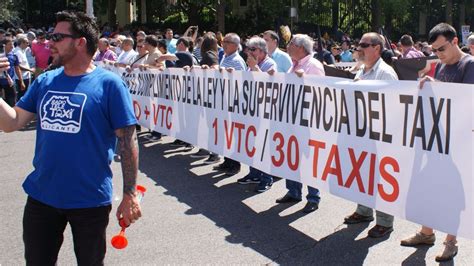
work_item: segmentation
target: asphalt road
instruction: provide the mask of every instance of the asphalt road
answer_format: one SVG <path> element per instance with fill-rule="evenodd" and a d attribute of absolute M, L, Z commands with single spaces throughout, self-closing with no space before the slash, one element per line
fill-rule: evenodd
<path fill-rule="evenodd" d="M 197 150 L 185 151 L 181 148 L 175 149 L 168 144 L 174 140 L 168 136 L 157 142 L 149 142 L 142 133 L 140 137 L 140 152 L 139 183 L 148 189 L 142 203 L 143 217 L 125 231 L 130 245 L 124 250 L 115 250 L 109 243 L 105 265 L 159 265 L 172 264 L 200 265 L 204 264 L 223 265 L 236 264 L 255 265 L 270 264 L 303 265 L 435 265 L 434 257 L 442 248 L 443 233 L 439 233 L 436 245 L 430 248 L 408 248 L 399 246 L 400 240 L 414 233 L 419 228 L 415 224 L 399 219 L 395 220 L 395 231 L 388 237 L 381 239 L 366 238 L 367 232 L 374 223 L 361 225 L 349 226 L 342 224 L 343 218 L 355 210 L 354 203 L 323 193 L 319 210 L 305 216 L 301 211 L 305 202 L 292 205 L 277 205 L 274 200 L 286 193 L 284 180 L 277 181 L 270 191 L 260 194 L 253 193 L 254 185 L 240 185 L 235 182 L 249 171 L 245 166 L 238 175 L 228 177 L 213 171 L 211 166 L 204 165 L 201 160 L 190 158 L 189 154 Z M 7 134 L 0 132 L 0 176 L 2 191 L 0 195 L 0 210 L 2 214 L 0 250 L 0 265 L 24 265 L 22 234 L 22 217 L 26 196 L 21 187 L 24 178 L 32 169 L 32 158 L 34 153 L 35 133 L 33 127 L 23 131 Z M 120 165 L 113 162 L 115 192 L 114 205 L 107 233 L 109 239 L 120 231 L 113 213 L 120 200 L 122 183 Z M 459 253 L 453 263 L 445 264 L 474 265 L 474 240 L 459 239 Z M 76 265 L 70 230 L 66 227 L 65 240 L 59 255 L 58 265 Z"/>

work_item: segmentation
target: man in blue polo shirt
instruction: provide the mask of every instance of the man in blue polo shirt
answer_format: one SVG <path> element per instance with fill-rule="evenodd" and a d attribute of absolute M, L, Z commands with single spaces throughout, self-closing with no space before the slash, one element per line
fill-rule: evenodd
<path fill-rule="evenodd" d="M 38 121 L 36 149 L 33 162 L 34 170 L 25 180 L 23 187 L 28 196 L 23 219 L 23 236 L 25 247 L 26 265 L 55 265 L 62 242 L 64 228 L 69 223 L 72 229 L 75 251 L 78 265 L 103 265 L 106 249 L 106 228 L 108 224 L 112 198 L 112 172 L 109 165 L 113 157 L 116 140 L 122 157 L 123 184 L 123 198 L 115 215 L 127 225 L 139 219 L 141 212 L 136 190 L 138 159 L 135 129 L 136 122 L 128 90 L 118 76 L 94 66 L 92 58 L 97 48 L 99 29 L 94 20 L 83 13 L 58 12 L 57 17 L 57 24 L 51 38 L 50 46 L 53 65 L 62 67 L 42 74 L 38 77 L 13 109 L 0 99 L 0 130 L 11 132 L 20 129 L 35 117 Z"/>

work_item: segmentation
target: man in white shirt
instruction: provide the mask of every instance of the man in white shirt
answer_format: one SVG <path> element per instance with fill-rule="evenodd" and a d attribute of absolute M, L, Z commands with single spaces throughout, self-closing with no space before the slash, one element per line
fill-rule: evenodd
<path fill-rule="evenodd" d="M 31 73 L 34 73 L 34 70 L 29 65 L 26 52 L 29 47 L 29 42 L 27 38 L 23 36 L 19 36 L 17 40 L 17 47 L 12 52 L 17 56 L 19 61 L 19 65 L 24 85 L 23 90 L 20 85 L 20 81 L 19 77 L 15 75 L 15 81 L 17 85 L 18 91 L 17 95 L 17 99 L 20 99 L 26 92 L 30 84 L 31 80 Z"/>
<path fill-rule="evenodd" d="M 127 66 L 132 64 L 134 59 L 138 53 L 133 49 L 134 43 L 133 39 L 129 38 L 127 38 L 123 40 L 122 45 L 122 51 L 118 58 L 116 63 L 115 64 L 116 66 L 123 67 Z"/>

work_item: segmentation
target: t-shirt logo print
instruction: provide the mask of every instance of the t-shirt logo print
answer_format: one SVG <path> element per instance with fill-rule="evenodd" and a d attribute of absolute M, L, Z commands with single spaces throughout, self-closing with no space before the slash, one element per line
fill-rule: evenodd
<path fill-rule="evenodd" d="M 81 128 L 82 113 L 87 97 L 85 94 L 80 93 L 66 92 L 48 91 L 43 98 L 41 105 L 41 111 L 40 115 L 41 119 L 41 127 L 43 130 L 47 130 L 66 133 L 78 133 Z"/>

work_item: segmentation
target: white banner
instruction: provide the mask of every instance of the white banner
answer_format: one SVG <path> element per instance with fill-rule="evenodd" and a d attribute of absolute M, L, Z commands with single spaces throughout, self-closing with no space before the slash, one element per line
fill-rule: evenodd
<path fill-rule="evenodd" d="M 172 69 L 161 72 L 136 72 L 128 73 L 113 69 L 129 85 L 136 115 L 142 125 L 239 161 L 273 175 L 298 181 L 338 196 L 451 234 L 474 239 L 473 198 L 473 129 L 473 85 L 442 83 L 429 83 L 420 91 L 416 81 L 357 81 L 327 77 L 304 76 L 299 78 L 293 74 L 277 74 L 273 76 L 263 73 L 236 71 L 232 73 L 198 69 L 186 72 L 181 69 Z"/>

